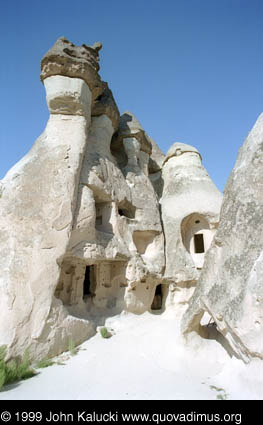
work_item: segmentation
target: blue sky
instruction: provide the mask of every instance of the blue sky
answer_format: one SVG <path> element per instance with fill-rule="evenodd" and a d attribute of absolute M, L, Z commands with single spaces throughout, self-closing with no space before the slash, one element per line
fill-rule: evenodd
<path fill-rule="evenodd" d="M 0 164 L 0 178 L 29 150 L 35 140 L 44 130 L 48 117 L 44 88 L 39 78 L 41 58 L 60 36 L 64 36 L 76 44 L 92 44 L 98 40 L 104 44 L 100 53 L 101 77 L 109 83 L 121 113 L 128 109 L 133 112 L 149 135 L 154 138 L 165 153 L 173 142 L 178 141 L 194 145 L 202 153 L 204 165 L 221 192 L 235 162 L 239 148 L 259 115 L 263 110 L 263 0 L 77 0 L 73 1 L 63 0 L 9 0 L 2 3 L 0 21 L 1 51 L 0 83 L 1 87 Z"/>

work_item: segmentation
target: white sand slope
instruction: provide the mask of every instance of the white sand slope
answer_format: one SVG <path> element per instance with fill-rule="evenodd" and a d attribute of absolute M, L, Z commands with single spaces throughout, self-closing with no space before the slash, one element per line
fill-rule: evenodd
<path fill-rule="evenodd" d="M 54 365 L 45 369 L 41 369 L 39 374 L 34 378 L 6 387 L 0 394 L 0 400 L 37 399 L 61 399 L 109 399 L 113 400 L 132 399 L 214 399 L 218 398 L 239 399 L 246 399 L 263 398 L 263 366 L 261 361 L 254 361 L 249 366 L 236 359 L 229 356 L 219 343 L 213 340 L 202 340 L 198 337 L 189 348 L 183 345 L 180 336 L 178 326 L 178 318 L 170 314 L 155 315 L 147 313 L 139 316 L 128 314 L 117 316 L 107 320 L 106 325 L 115 329 L 115 335 L 108 339 L 103 339 L 99 333 L 94 337 L 80 346 L 78 354 L 69 358 L 64 365 Z"/>

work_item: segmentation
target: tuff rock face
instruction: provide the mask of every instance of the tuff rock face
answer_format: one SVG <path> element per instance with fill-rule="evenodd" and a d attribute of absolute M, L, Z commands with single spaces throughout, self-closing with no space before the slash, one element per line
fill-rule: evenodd
<path fill-rule="evenodd" d="M 60 76 L 52 76 L 47 79 L 47 98 L 52 102 L 52 92 L 57 94 L 57 86 L 62 99 L 63 86 L 75 96 L 72 108 L 65 115 L 63 103 L 61 114 L 56 108 L 56 114 L 51 114 L 44 133 L 39 137 L 28 154 L 10 170 L 2 181 L 2 190 L 0 214 L 1 230 L 0 244 L 1 260 L 1 309 L 4 319 L 0 323 L 0 344 L 8 344 L 10 355 L 22 354 L 29 346 L 33 356 L 37 358 L 57 353 L 66 348 L 69 338 L 73 335 L 77 343 L 94 334 L 94 328 L 91 323 L 68 315 L 61 302 L 53 295 L 61 272 L 61 265 L 69 243 L 77 202 L 78 185 L 87 141 L 87 134 L 91 121 L 91 92 L 88 86 L 83 80 Z M 78 114 L 74 113 L 77 108 Z"/>
<path fill-rule="evenodd" d="M 98 47 L 76 46 L 64 39 L 59 39 L 55 45 L 44 57 L 41 64 L 41 78 L 45 86 L 50 115 L 46 128 L 27 155 L 11 169 L 1 182 L 1 236 L 0 240 L 1 264 L 1 305 L 4 318 L 0 324 L 0 343 L 8 346 L 10 356 L 21 354 L 30 346 L 31 357 L 38 358 L 54 355 L 67 349 L 70 337 L 78 344 L 93 335 L 97 323 L 93 316 L 103 317 L 112 312 L 127 310 L 141 312 L 150 308 L 156 284 L 161 278 L 164 265 L 163 237 L 157 197 L 148 176 L 147 166 L 152 145 L 145 139 L 143 130 L 132 114 L 127 117 L 139 125 L 136 135 L 128 125 L 124 135 L 122 124 L 128 115 L 121 119 L 121 125 L 117 135 L 117 153 L 111 145 L 112 137 L 119 125 L 119 113 L 111 92 L 98 75 Z M 118 165 L 119 157 L 124 158 L 124 164 Z"/>
<path fill-rule="evenodd" d="M 263 113 L 257 121 L 239 152 L 235 166 L 228 180 L 225 191 L 218 230 L 207 256 L 196 290 L 182 321 L 182 332 L 189 335 L 194 331 L 200 334 L 205 334 L 205 328 L 199 324 L 205 311 L 209 312 L 222 335 L 226 338 L 236 355 L 246 361 L 252 356 L 263 358 L 263 342 L 262 338 L 263 326 L 263 288 L 262 284 L 263 276 L 263 236 L 262 232 L 263 222 L 262 210 L 263 206 L 263 182 L 262 177 L 263 155 Z"/>
<path fill-rule="evenodd" d="M 131 112 L 120 115 L 111 91 L 98 74 L 100 44 L 79 47 L 64 38 L 58 40 L 41 61 L 41 79 L 45 87 L 50 116 L 46 128 L 27 155 L 12 168 L 0 183 L 0 305 L 3 318 L 0 322 L 0 345 L 7 344 L 9 357 L 22 354 L 29 346 L 31 357 L 36 359 L 55 355 L 67 349 L 70 338 L 78 344 L 95 334 L 97 325 L 103 324 L 106 317 L 126 311 L 138 314 L 147 311 L 177 309 L 180 304 L 186 306 L 193 291 L 202 266 L 204 255 L 217 228 L 221 197 L 202 165 L 200 155 L 195 148 L 176 143 L 165 157 L 153 140 L 149 137 Z"/>
<path fill-rule="evenodd" d="M 201 155 L 194 147 L 181 143 L 174 143 L 169 150 L 164 160 L 162 170 L 162 178 L 164 183 L 162 196 L 160 200 L 163 226 L 165 237 L 165 252 L 166 264 L 164 278 L 171 283 L 171 293 L 168 301 L 182 310 L 186 307 L 189 299 L 193 293 L 198 278 L 203 265 L 205 253 L 208 249 L 215 234 L 219 219 L 219 213 L 222 200 L 222 196 L 210 178 L 201 161 Z"/>

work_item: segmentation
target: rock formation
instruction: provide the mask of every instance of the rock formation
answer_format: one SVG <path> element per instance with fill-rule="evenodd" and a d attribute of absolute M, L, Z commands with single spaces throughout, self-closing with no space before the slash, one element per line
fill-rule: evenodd
<path fill-rule="evenodd" d="M 252 357 L 263 358 L 263 343 L 262 339 L 263 325 L 263 288 L 262 284 L 263 274 L 263 237 L 262 233 L 263 221 L 262 209 L 263 205 L 263 184 L 262 177 L 263 155 L 263 113 L 249 134 L 239 153 L 235 166 L 228 180 L 225 191 L 218 230 L 207 256 L 196 290 L 182 322 L 182 329 L 184 334 L 188 335 L 194 332 L 204 335 L 207 329 L 200 324 L 204 312 L 208 312 L 212 317 L 219 331 L 229 343 L 236 355 L 246 361 Z"/>
<path fill-rule="evenodd" d="M 0 324 L 0 345 L 7 344 L 9 357 L 23 354 L 28 346 L 34 359 L 55 355 L 67 349 L 70 338 L 77 344 L 92 336 L 107 316 L 126 311 L 141 313 L 186 305 L 195 285 L 203 262 L 203 258 L 217 227 L 221 197 L 202 165 L 200 155 L 195 148 L 179 143 L 174 144 L 165 157 L 155 143 L 146 133 L 132 113 L 126 112 L 120 115 L 111 91 L 98 74 L 100 44 L 77 46 L 61 37 L 41 60 L 41 79 L 45 87 L 50 116 L 46 128 L 27 155 L 12 168 L 1 182 L 0 213 L 0 297 L 2 317 Z"/>
<path fill-rule="evenodd" d="M 209 248 L 218 224 L 222 196 L 210 178 L 207 172 L 202 165 L 200 153 L 194 147 L 181 143 L 174 143 L 169 150 L 164 160 L 162 170 L 162 176 L 164 184 L 162 196 L 160 200 L 165 241 L 165 249 L 166 265 L 164 277 L 170 284 L 170 293 L 167 302 L 175 304 L 177 309 L 181 306 L 185 308 L 195 288 L 196 283 L 203 265 L 205 253 Z"/>

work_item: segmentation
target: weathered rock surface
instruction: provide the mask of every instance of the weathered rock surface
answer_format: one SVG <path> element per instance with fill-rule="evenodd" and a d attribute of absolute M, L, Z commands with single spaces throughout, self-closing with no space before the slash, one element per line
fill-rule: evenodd
<path fill-rule="evenodd" d="M 107 86 L 101 95 L 96 98 L 93 103 L 91 112 L 92 116 L 99 116 L 105 114 L 111 120 L 113 127 L 115 131 L 118 129 L 119 124 L 120 114 L 111 91 L 108 87 L 108 84 Z"/>
<path fill-rule="evenodd" d="M 52 296 L 60 273 L 60 264 L 69 242 L 77 196 L 77 190 L 82 163 L 87 141 L 87 129 L 90 121 L 91 93 L 86 83 L 82 80 L 68 82 L 68 77 L 59 76 L 50 78 L 48 92 L 57 92 L 52 87 L 52 81 L 57 87 L 57 78 L 60 79 L 60 88 L 66 78 L 65 86 L 74 87 L 75 99 L 73 110 L 77 107 L 79 115 L 65 115 L 61 113 L 51 114 L 45 130 L 25 157 L 9 171 L 2 181 L 2 195 L 0 201 L 1 229 L 0 250 L 1 313 L 4 317 L 0 322 L 0 344 L 7 344 L 12 355 L 22 354 L 29 345 L 35 357 L 55 354 L 59 351 L 67 349 L 68 341 L 71 336 L 78 344 L 94 333 L 93 325 L 69 316 L 63 306 Z"/>
<path fill-rule="evenodd" d="M 182 143 L 174 143 L 169 150 L 163 163 L 162 176 L 164 184 L 162 198 L 160 199 L 162 220 L 165 237 L 165 250 L 166 264 L 164 278 L 171 282 L 171 294 L 169 302 L 185 307 L 195 288 L 196 283 L 203 265 L 204 257 L 214 235 L 218 224 L 222 196 L 210 178 L 201 161 L 201 157 L 196 148 Z"/>
<path fill-rule="evenodd" d="M 151 155 L 149 161 L 149 173 L 152 174 L 158 172 L 162 169 L 163 162 L 165 158 L 165 156 L 159 147 L 156 143 L 151 137 L 146 134 L 145 135 L 146 137 L 151 144 Z"/>
<path fill-rule="evenodd" d="M 262 232 L 263 220 L 262 212 L 263 204 L 263 182 L 262 177 L 263 155 L 263 113 L 257 121 L 239 152 L 235 166 L 228 180 L 225 191 L 218 230 L 216 236 L 206 257 L 204 267 L 199 280 L 198 285 L 182 323 L 182 329 L 185 334 L 195 331 L 204 334 L 200 321 L 205 311 L 209 312 L 216 324 L 218 329 L 227 340 L 237 355 L 246 360 L 252 356 L 263 358 L 263 342 L 262 338 L 263 326 L 263 288 L 262 284 L 263 276 L 263 236 Z"/>
<path fill-rule="evenodd" d="M 36 359 L 57 354 L 67 349 L 71 338 L 77 345 L 94 334 L 98 325 L 103 325 L 106 317 L 125 311 L 139 313 L 170 308 L 186 307 L 203 264 L 204 254 L 208 248 L 217 226 L 221 197 L 202 165 L 200 155 L 195 148 L 179 143 L 174 144 L 165 157 L 153 140 L 149 137 L 133 114 L 129 112 L 120 115 L 112 93 L 107 84 L 99 76 L 98 53 L 102 44 L 76 46 L 64 38 L 60 38 L 44 57 L 41 63 L 41 79 L 45 87 L 50 116 L 45 130 L 25 157 L 9 171 L 0 184 L 0 303 L 2 318 L 0 322 L 0 345 L 7 344 L 9 357 L 22 354 L 30 346 L 31 357 Z"/>
<path fill-rule="evenodd" d="M 64 37 L 60 37 L 48 52 L 43 56 L 41 63 L 41 80 L 42 82 L 47 78 L 54 75 L 58 75 L 83 79 L 89 87 L 92 93 L 92 99 L 96 99 L 107 88 L 107 84 L 102 81 L 98 73 L 99 69 L 99 51 L 102 47 L 102 43 L 96 43 L 92 46 L 86 46 L 84 43 L 81 47 L 75 45 Z"/>
<path fill-rule="evenodd" d="M 12 168 L 1 182 L 0 215 L 1 228 L 0 247 L 0 268 L 1 314 L 4 319 L 0 321 L 0 343 L 8 346 L 9 356 L 20 355 L 30 346 L 31 357 L 38 358 L 55 355 L 67 349 L 71 337 L 77 345 L 94 334 L 98 318 L 124 310 L 140 312 L 150 309 L 156 286 L 162 276 L 164 264 L 164 247 L 158 200 L 148 176 L 148 164 L 151 146 L 137 120 L 132 116 L 133 127 L 125 126 L 125 135 L 123 131 L 123 116 L 119 127 L 119 112 L 110 90 L 97 74 L 99 45 L 78 47 L 64 39 L 59 39 L 43 59 L 41 78 L 45 86 L 50 115 L 46 129 L 26 156 Z M 110 141 L 117 128 L 118 150 L 124 161 L 123 168 Z"/>
<path fill-rule="evenodd" d="M 104 280 L 97 276 L 95 288 L 91 302 L 84 306 L 81 295 L 75 303 L 74 311 L 79 310 L 84 318 L 91 311 L 96 314 L 96 309 L 110 307 L 117 312 L 126 309 L 139 313 L 148 310 L 151 306 L 154 291 L 157 281 L 161 279 L 164 265 L 164 254 L 163 237 L 157 198 L 149 180 L 142 170 L 140 161 L 140 141 L 131 137 L 124 138 L 127 142 L 126 148 L 122 139 L 118 140 L 118 153 L 127 151 L 127 164 L 120 168 L 111 146 L 111 142 L 114 130 L 111 122 L 106 115 L 93 118 L 88 137 L 89 142 L 83 163 L 79 189 L 78 206 L 70 244 L 66 257 L 73 263 L 81 261 L 97 270 L 104 268 Z M 138 143 L 136 155 L 131 147 L 134 140 Z M 84 278 L 84 274 L 79 283 L 81 287 Z"/>
<path fill-rule="evenodd" d="M 152 146 L 152 150 L 151 155 L 149 159 L 149 167 L 148 165 L 149 177 L 151 182 L 157 194 L 159 199 L 161 198 L 163 190 L 162 168 L 163 162 L 165 158 L 165 156 L 159 147 L 153 139 L 146 134 L 146 136 L 148 140 L 151 144 Z"/>

